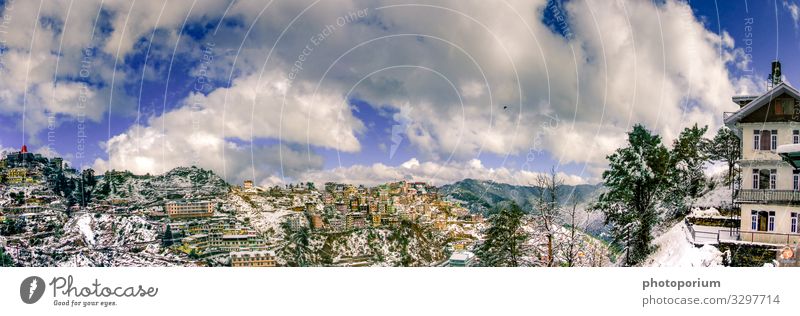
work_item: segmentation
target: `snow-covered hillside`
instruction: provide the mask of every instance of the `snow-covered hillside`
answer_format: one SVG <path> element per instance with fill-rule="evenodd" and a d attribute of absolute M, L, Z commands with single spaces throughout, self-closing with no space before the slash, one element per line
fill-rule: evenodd
<path fill-rule="evenodd" d="M 642 266 L 657 267 L 703 267 L 722 266 L 723 253 L 715 247 L 711 245 L 704 245 L 699 248 L 689 241 L 687 228 L 683 221 L 680 221 L 663 234 L 655 239 L 655 245 L 659 248 L 645 262 Z"/>
<path fill-rule="evenodd" d="M 169 199 L 215 196 L 225 194 L 230 186 L 221 178 L 211 171 L 195 167 L 179 167 L 157 176 L 141 175 L 134 175 L 129 172 L 117 172 L 109 173 L 100 178 L 94 187 L 93 196 L 97 199 L 119 199 L 128 200 L 136 205 L 143 206 Z"/>
<path fill-rule="evenodd" d="M 137 215 L 119 216 L 98 213 L 92 214 L 77 214 L 65 222 L 63 229 L 52 235 L 23 240 L 13 240 L 20 246 L 14 247 L 7 247 L 7 251 L 26 266 L 153 266 L 194 265 L 189 259 L 167 251 L 161 246 L 156 229 L 156 223 L 152 223 Z"/>

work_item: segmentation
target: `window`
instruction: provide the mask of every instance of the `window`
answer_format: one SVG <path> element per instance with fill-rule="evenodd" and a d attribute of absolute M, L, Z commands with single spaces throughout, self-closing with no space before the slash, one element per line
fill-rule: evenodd
<path fill-rule="evenodd" d="M 773 211 L 774 212 L 769 212 L 768 223 L 768 231 L 774 231 L 775 212 Z"/>
<path fill-rule="evenodd" d="M 769 170 L 771 169 L 753 169 L 753 178 L 754 184 L 753 189 L 774 189 L 775 187 L 776 169 Z"/>
<path fill-rule="evenodd" d="M 790 231 L 793 233 L 798 233 L 797 228 L 798 214 L 794 212 L 792 212 L 791 215 L 791 222 Z"/>
<path fill-rule="evenodd" d="M 777 130 L 754 130 L 754 150 L 769 150 L 774 149 L 773 146 L 777 146 Z"/>
<path fill-rule="evenodd" d="M 758 212 L 756 211 L 751 211 L 751 229 L 752 231 L 756 231 L 757 230 L 758 218 Z"/>
<path fill-rule="evenodd" d="M 777 171 L 776 169 L 772 169 L 770 170 L 769 179 L 769 187 L 771 190 L 775 190 L 776 189 L 777 177 Z"/>
<path fill-rule="evenodd" d="M 794 130 L 793 133 L 793 144 L 800 144 L 800 130 Z"/>
<path fill-rule="evenodd" d="M 777 146 L 777 139 L 778 131 L 776 130 L 772 130 L 771 133 L 771 138 L 770 149 L 772 150 L 776 150 Z"/>
<path fill-rule="evenodd" d="M 796 191 L 800 191 L 800 175 L 797 170 L 794 170 L 793 173 L 793 190 Z"/>
<path fill-rule="evenodd" d="M 787 115 L 792 114 L 791 111 L 793 107 L 792 103 L 793 99 L 787 98 L 783 98 L 776 101 L 774 109 L 775 115 Z"/>
<path fill-rule="evenodd" d="M 752 188 L 756 190 L 759 189 L 759 170 L 757 169 L 753 169 L 753 179 Z"/>
<path fill-rule="evenodd" d="M 754 130 L 754 139 L 753 137 L 754 142 L 753 149 L 755 150 L 759 150 L 760 148 L 760 135 L 761 131 L 759 130 Z"/>

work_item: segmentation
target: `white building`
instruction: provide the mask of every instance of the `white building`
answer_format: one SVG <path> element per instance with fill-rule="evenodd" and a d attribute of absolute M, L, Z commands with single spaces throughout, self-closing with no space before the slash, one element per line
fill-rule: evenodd
<path fill-rule="evenodd" d="M 474 253 L 467 251 L 459 251 L 453 253 L 450 257 L 448 261 L 448 266 L 453 267 L 468 267 L 473 266 L 475 258 Z"/>
<path fill-rule="evenodd" d="M 773 88 L 760 96 L 734 97 L 734 101 L 742 107 L 734 113 L 725 113 L 724 121 L 741 139 L 742 158 L 738 162 L 741 172 L 741 185 L 736 194 L 736 201 L 741 207 L 740 240 L 779 244 L 796 243 L 800 238 L 798 227 L 798 214 L 800 214 L 800 172 L 779 154 L 779 147 L 788 144 L 800 144 L 800 92 L 786 83 L 777 82 Z M 784 147 L 790 149 L 794 146 Z"/>

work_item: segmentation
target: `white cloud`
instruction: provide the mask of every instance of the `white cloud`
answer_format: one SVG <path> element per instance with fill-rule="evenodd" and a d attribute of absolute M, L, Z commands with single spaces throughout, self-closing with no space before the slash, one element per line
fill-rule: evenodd
<path fill-rule="evenodd" d="M 719 127 L 721 112 L 737 109 L 729 97 L 739 92 L 757 93 L 764 85 L 746 78 L 732 78 L 727 65 L 747 66 L 730 35 L 707 30 L 684 1 L 650 2 L 569 1 L 560 9 L 568 11 L 570 39 L 554 32 L 540 21 L 549 1 L 516 0 L 502 3 L 447 1 L 422 6 L 409 2 L 378 10 L 384 2 L 363 0 L 317 1 L 303 1 L 235 1 L 226 17 L 238 20 L 199 40 L 184 33 L 176 49 L 183 57 L 200 58 L 199 45 L 210 40 L 216 43 L 212 79 L 226 84 L 207 95 L 193 94 L 165 115 L 147 115 L 141 124 L 127 129 L 104 144 L 110 157 L 96 161 L 96 167 L 155 172 L 193 162 L 237 178 L 253 177 L 249 141 L 281 139 L 285 145 L 254 145 L 253 155 L 263 158 L 264 170 L 258 176 L 269 181 L 286 174 L 316 176 L 389 178 L 395 176 L 429 176 L 441 181 L 452 178 L 419 171 L 433 166 L 456 167 L 526 177 L 519 170 L 487 169 L 477 159 L 482 153 L 523 155 L 533 149 L 547 151 L 562 163 L 585 164 L 595 177 L 606 163 L 605 156 L 625 142 L 625 133 L 634 123 L 644 123 L 670 141 L 683 127 L 696 123 Z M 76 1 L 65 26 L 40 27 L 33 33 L 39 3 L 16 1 L 15 28 L 5 39 L 10 47 L 4 72 L 17 80 L 0 80 L 0 108 L 6 114 L 21 114 L 24 93 L 29 132 L 44 128 L 45 110 L 75 118 L 76 86 L 66 80 L 53 88 L 52 79 L 56 61 L 60 58 L 58 76 L 76 76 L 81 65 L 82 49 L 89 45 L 100 1 Z M 157 28 L 162 31 L 154 42 L 162 48 L 152 53 L 162 66 L 148 65 L 147 78 L 160 79 L 185 20 L 211 25 L 218 21 L 230 1 L 198 1 L 192 10 L 190 1 L 153 2 L 104 1 L 103 3 L 111 32 L 95 37 L 99 55 L 93 58 L 93 82 L 104 84 L 90 87 L 87 114 L 91 120 L 100 121 L 108 109 L 131 112 L 136 99 L 118 87 L 125 82 L 137 83 L 141 75 L 126 65 L 114 65 L 142 49 L 135 45 Z M 322 159 L 306 151 L 307 145 L 359 154 L 367 129 L 344 101 L 349 97 L 359 97 L 378 107 L 408 108 L 403 116 L 404 135 L 420 156 L 398 168 L 378 164 L 321 172 Z M 42 15 L 66 22 L 67 3 L 47 2 Z M 367 18 L 338 25 L 337 20 L 358 9 L 367 9 Z M 302 68 L 292 86 L 286 85 L 286 77 L 299 60 Z M 330 25 L 338 26 L 317 45 L 309 40 Z M 785 0 L 784 4 L 796 20 L 797 6 Z M 116 80 L 113 100 L 109 103 L 111 77 Z M 343 175 L 364 171 L 372 175 Z M 301 57 L 308 44 L 314 49 Z M 61 57 L 56 53 L 64 37 Z M 453 177 L 472 175 L 451 172 Z M 186 158 L 201 153 L 202 158 Z"/>
<path fill-rule="evenodd" d="M 516 170 L 508 168 L 485 168 L 480 160 L 474 159 L 465 163 L 453 162 L 442 164 L 434 162 L 421 163 L 414 157 L 397 167 L 388 166 L 381 163 L 376 163 L 370 166 L 358 165 L 347 167 L 341 167 L 329 170 L 318 170 L 306 172 L 300 176 L 305 181 L 310 181 L 321 184 L 328 181 L 357 184 L 376 185 L 393 181 L 405 180 L 412 181 L 424 181 L 436 185 L 441 185 L 451 183 L 469 178 L 471 179 L 486 180 L 517 185 L 535 185 L 537 177 L 542 173 L 532 171 Z M 588 183 L 584 177 L 558 172 L 557 175 L 563 179 L 566 184 L 574 185 Z"/>
<path fill-rule="evenodd" d="M 797 4 L 788 0 L 784 0 L 783 3 L 783 7 L 789 12 L 794 23 L 795 30 L 797 30 L 800 26 L 800 9 Z"/>

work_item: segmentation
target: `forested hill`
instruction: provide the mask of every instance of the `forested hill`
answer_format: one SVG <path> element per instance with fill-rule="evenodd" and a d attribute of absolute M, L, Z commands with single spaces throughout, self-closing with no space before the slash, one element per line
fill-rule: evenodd
<path fill-rule="evenodd" d="M 541 194 L 542 188 L 534 186 L 521 186 L 474 179 L 467 179 L 442 186 L 439 193 L 452 200 L 457 201 L 474 213 L 487 213 L 500 203 L 514 202 L 521 206 L 523 210 L 530 211 L 532 207 L 532 202 Z M 570 202 L 574 196 L 581 204 L 593 199 L 602 185 L 564 185 L 558 193 L 559 201 L 563 203 Z"/>

